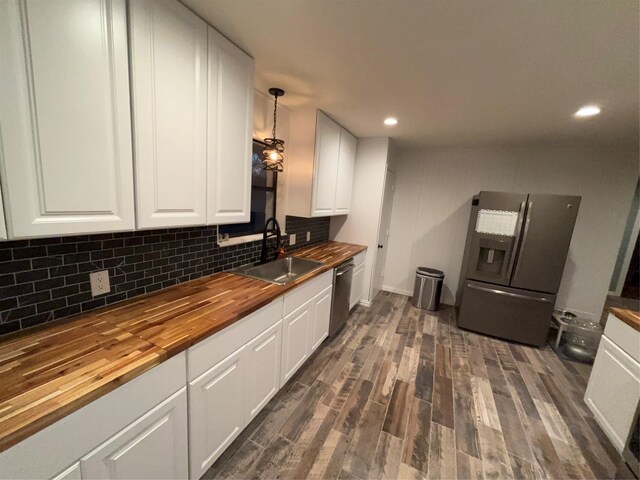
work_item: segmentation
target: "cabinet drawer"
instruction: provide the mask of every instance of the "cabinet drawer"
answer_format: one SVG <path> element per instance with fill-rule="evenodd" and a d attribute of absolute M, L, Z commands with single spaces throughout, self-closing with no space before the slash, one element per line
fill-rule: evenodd
<path fill-rule="evenodd" d="M 284 300 L 283 316 L 285 317 L 300 307 L 327 288 L 327 287 L 333 283 L 333 270 L 331 270 L 322 274 L 318 277 L 307 282 L 301 285 L 285 295 Z"/>
<path fill-rule="evenodd" d="M 357 267 L 363 264 L 366 260 L 366 250 L 361 252 L 354 256 L 354 263 L 355 267 Z"/>
<path fill-rule="evenodd" d="M 21 442 L 0 454 L 0 478 L 51 478 L 58 474 L 99 445 L 151 410 L 161 402 L 185 386 L 185 354 L 181 353 L 157 366 L 145 373 Z M 38 454 L 34 462 L 34 452 Z"/>
<path fill-rule="evenodd" d="M 187 375 L 189 383 L 223 359 L 246 344 L 258 335 L 279 321 L 282 317 L 282 306 L 284 298 L 280 297 L 261 309 L 247 316 L 219 332 L 188 349 L 187 354 L 187 360 L 188 370 Z"/>
<path fill-rule="evenodd" d="M 640 362 L 640 333 L 630 326 L 619 319 L 614 315 L 610 313 L 608 316 L 607 322 L 604 333 L 610 340 L 632 357 L 635 361 Z"/>

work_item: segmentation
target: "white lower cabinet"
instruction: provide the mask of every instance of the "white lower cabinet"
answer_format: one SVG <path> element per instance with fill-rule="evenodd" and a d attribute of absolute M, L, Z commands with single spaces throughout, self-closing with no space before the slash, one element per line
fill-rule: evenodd
<path fill-rule="evenodd" d="M 364 288 L 364 274 L 366 258 L 366 251 L 362 251 L 354 257 L 354 266 L 349 301 L 349 308 L 353 309 L 361 300 Z"/>
<path fill-rule="evenodd" d="M 351 309 L 355 307 L 360 301 L 362 297 L 362 293 L 364 285 L 364 271 L 365 265 L 361 264 L 360 266 L 356 266 L 353 271 L 352 284 L 351 286 L 349 308 Z"/>
<path fill-rule="evenodd" d="M 97 478 L 186 478 L 188 474 L 186 376 L 186 356 L 183 351 L 150 370 L 0 453 L 0 479 L 25 479 L 44 478 L 63 480 Z"/>
<path fill-rule="evenodd" d="M 252 420 L 276 393 L 280 387 L 282 336 L 282 319 L 258 336 L 247 345 L 247 370 L 248 381 L 246 395 L 246 410 L 248 417 L 248 422 Z"/>
<path fill-rule="evenodd" d="M 195 380 L 189 384 L 189 425 L 190 447 L 190 478 L 200 478 L 226 448 L 242 430 L 246 424 L 246 417 L 243 405 L 246 377 L 245 362 L 247 358 L 244 354 L 246 347 L 244 346 L 234 352 Z"/>
<path fill-rule="evenodd" d="M 284 385 L 305 361 L 309 355 L 309 334 L 312 318 L 312 301 L 310 300 L 283 319 L 282 377 L 281 384 Z"/>
<path fill-rule="evenodd" d="M 640 364 L 603 334 L 598 350 L 585 395 L 585 401 L 593 413 L 598 422 L 618 451 L 622 451 L 625 443 L 640 396 Z"/>
<path fill-rule="evenodd" d="M 184 387 L 138 420 L 108 440 L 81 460 L 82 479 L 173 479 L 188 478 L 187 395 Z"/>
<path fill-rule="evenodd" d="M 281 385 L 287 382 L 317 348 L 328 335 L 331 311 L 333 271 L 329 271 L 286 294 L 284 300 L 283 338 L 282 357 Z"/>
<path fill-rule="evenodd" d="M 311 343 L 311 352 L 315 351 L 328 336 L 330 318 L 331 314 L 332 296 L 333 287 L 329 286 L 313 299 L 313 319 L 312 326 L 310 330 L 312 334 Z"/>

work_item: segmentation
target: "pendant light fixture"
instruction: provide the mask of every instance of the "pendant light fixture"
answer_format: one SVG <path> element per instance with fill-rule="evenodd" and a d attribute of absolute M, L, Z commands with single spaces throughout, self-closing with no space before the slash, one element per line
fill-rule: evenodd
<path fill-rule="evenodd" d="M 265 138 L 264 142 L 266 145 L 263 151 L 263 165 L 264 170 L 270 170 L 278 172 L 282 172 L 284 159 L 283 155 L 284 151 L 284 141 L 280 139 L 276 138 L 277 108 L 278 97 L 283 96 L 285 92 L 279 88 L 270 88 L 269 93 L 275 97 L 274 106 L 273 128 L 272 133 L 272 138 Z"/>

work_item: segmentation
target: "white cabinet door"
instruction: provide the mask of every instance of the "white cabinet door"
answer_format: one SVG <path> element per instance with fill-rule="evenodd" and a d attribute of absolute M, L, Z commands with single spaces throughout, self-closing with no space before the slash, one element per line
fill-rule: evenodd
<path fill-rule="evenodd" d="M 0 4 L 0 123 L 2 127 L 2 175 L 9 233 L 14 238 L 134 229 L 133 177 L 125 0 L 71 0 L 63 2 L 3 0 Z"/>
<path fill-rule="evenodd" d="M 244 345 L 189 384 L 189 425 L 190 447 L 190 478 L 200 478 L 247 424 L 244 396 L 246 379 Z"/>
<path fill-rule="evenodd" d="M 81 480 L 81 471 L 80 462 L 76 462 L 68 468 L 63 471 L 59 474 L 55 476 L 52 480 Z"/>
<path fill-rule="evenodd" d="M 329 286 L 313 299 L 313 306 L 312 310 L 313 314 L 312 319 L 312 327 L 310 330 L 312 335 L 310 343 L 310 354 L 317 349 L 328 335 L 331 312 L 332 296 L 332 286 Z"/>
<path fill-rule="evenodd" d="M 640 396 L 640 364 L 607 338 L 607 336 L 602 336 L 585 395 L 585 401 L 592 411 L 596 419 L 619 452 L 623 449 Z"/>
<path fill-rule="evenodd" d="M 175 479 L 188 477 L 187 399 L 186 388 L 184 387 L 138 420 L 120 432 L 87 455 L 81 461 L 82 479 Z"/>
<path fill-rule="evenodd" d="M 206 223 L 207 73 L 207 24 L 176 0 L 136 0 L 129 3 L 130 19 L 133 112 L 135 137 L 136 197 L 138 228 L 202 225 Z"/>
<path fill-rule="evenodd" d="M 277 392 L 280 387 L 282 336 L 282 320 L 281 320 L 251 341 L 247 346 L 247 370 L 246 389 L 247 413 L 248 417 L 247 421 L 251 421 Z"/>
<path fill-rule="evenodd" d="M 251 178 L 254 60 L 213 29 L 209 27 L 208 32 L 208 148 L 207 152 L 208 162 L 207 222 L 213 224 L 241 223 L 250 221 L 251 195 Z"/>
<path fill-rule="evenodd" d="M 350 296 L 350 309 L 354 308 L 359 302 L 362 297 L 363 286 L 364 282 L 364 263 L 354 268 L 351 287 Z"/>
<path fill-rule="evenodd" d="M 343 128 L 341 130 L 338 169 L 337 177 L 335 203 L 335 209 L 334 214 L 339 215 L 348 214 L 349 212 L 351 197 L 357 145 L 357 139 Z"/>
<path fill-rule="evenodd" d="M 315 148 L 315 156 L 313 178 L 312 213 L 313 217 L 333 215 L 335 206 L 337 172 L 338 174 L 338 160 L 339 156 L 341 127 L 322 112 L 318 110 L 317 117 Z"/>
<path fill-rule="evenodd" d="M 309 330 L 311 325 L 312 313 L 312 300 L 309 301 L 283 319 L 283 335 L 282 356 L 281 385 L 285 384 L 287 380 L 291 377 L 306 360 L 309 355 Z"/>

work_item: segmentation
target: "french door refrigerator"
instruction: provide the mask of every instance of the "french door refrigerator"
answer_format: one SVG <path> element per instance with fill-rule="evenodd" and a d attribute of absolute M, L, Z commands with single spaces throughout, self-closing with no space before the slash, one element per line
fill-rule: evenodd
<path fill-rule="evenodd" d="M 483 191 L 473 198 L 461 277 L 461 301 L 458 322 L 459 327 L 518 342 L 540 346 L 545 343 L 558 290 L 564 269 L 581 197 L 575 196 L 540 194 L 525 194 Z"/>

